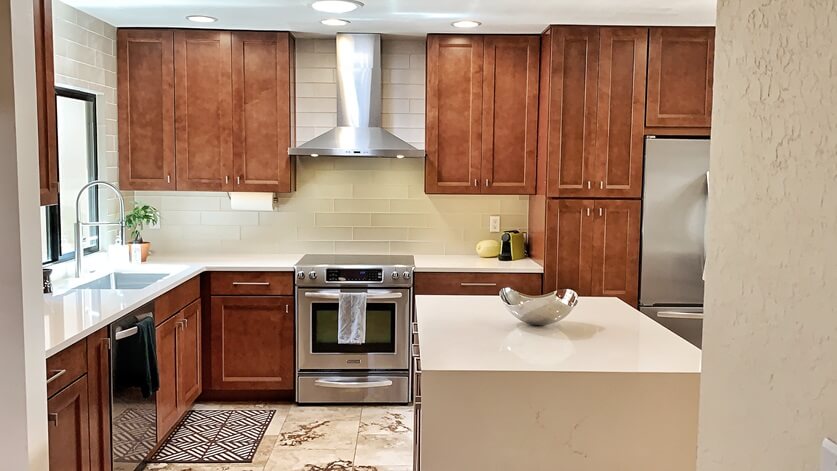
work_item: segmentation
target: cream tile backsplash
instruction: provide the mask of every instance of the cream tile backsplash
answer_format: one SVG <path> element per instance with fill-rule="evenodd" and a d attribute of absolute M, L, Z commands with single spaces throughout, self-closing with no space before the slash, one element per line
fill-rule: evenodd
<path fill-rule="evenodd" d="M 424 159 L 357 159 L 304 157 L 297 160 L 297 192 L 279 195 L 279 202 L 274 212 L 253 212 L 231 211 L 226 193 L 192 192 L 134 192 L 137 200 L 154 205 L 161 210 L 162 221 L 160 230 L 146 230 L 146 236 L 158 253 L 201 252 L 211 250 L 223 252 L 350 253 L 471 254 L 478 240 L 499 237 L 488 232 L 488 215 L 500 215 L 503 229 L 525 229 L 527 224 L 528 196 L 437 196 L 424 194 Z M 411 40 L 384 40 L 382 45 L 383 65 L 383 122 L 387 129 L 419 148 L 424 148 L 424 42 Z M 330 129 L 336 122 L 335 50 L 333 40 L 297 39 L 297 139 L 300 144 Z"/>

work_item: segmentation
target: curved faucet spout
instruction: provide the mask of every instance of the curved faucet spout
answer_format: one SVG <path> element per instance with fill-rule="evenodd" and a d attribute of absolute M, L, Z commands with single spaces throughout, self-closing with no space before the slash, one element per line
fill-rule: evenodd
<path fill-rule="evenodd" d="M 108 182 L 100 180 L 94 180 L 83 186 L 78 192 L 75 203 L 75 209 L 76 215 L 74 244 L 76 265 L 75 270 L 76 277 L 80 277 L 82 270 L 83 247 L 82 246 L 82 229 L 84 226 L 97 227 L 119 225 L 119 235 L 118 244 L 123 244 L 125 241 L 125 206 L 123 196 L 118 188 L 114 185 Z M 114 222 L 92 221 L 81 222 L 80 217 L 80 203 L 82 195 L 89 189 L 96 186 L 102 186 L 110 189 L 116 194 L 119 204 L 119 221 Z"/>

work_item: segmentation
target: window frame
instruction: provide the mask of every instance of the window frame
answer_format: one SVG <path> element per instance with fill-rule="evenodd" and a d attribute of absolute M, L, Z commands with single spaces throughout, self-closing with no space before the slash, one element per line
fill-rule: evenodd
<path fill-rule="evenodd" d="M 61 255 L 61 235 L 62 229 L 61 225 L 60 202 L 63 195 L 59 192 L 58 198 L 59 204 L 44 206 L 46 226 L 45 224 L 47 254 L 42 264 L 47 265 L 68 261 L 75 258 L 75 250 Z M 57 109 L 57 101 L 59 97 L 81 100 L 90 103 L 92 124 L 89 136 L 92 142 L 87 161 L 87 168 L 90 181 L 98 180 L 98 136 L 97 95 L 90 93 L 62 87 L 55 87 L 55 101 L 54 105 Z M 91 220 L 97 220 L 99 216 L 99 191 L 97 186 L 87 190 L 90 192 L 88 213 Z M 83 249 L 86 256 L 100 251 L 100 229 L 92 225 L 90 234 L 96 237 L 95 245 Z M 60 162 L 60 150 L 57 157 Z M 69 195 L 71 199 L 77 195 Z M 57 179 L 60 183 L 60 173 Z M 58 167 L 60 172 L 60 163 Z"/>

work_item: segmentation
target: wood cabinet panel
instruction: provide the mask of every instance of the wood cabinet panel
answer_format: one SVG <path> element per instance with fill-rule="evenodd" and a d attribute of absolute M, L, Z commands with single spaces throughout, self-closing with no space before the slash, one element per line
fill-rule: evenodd
<path fill-rule="evenodd" d="M 293 190 L 294 159 L 289 156 L 288 149 L 293 143 L 293 122 L 294 42 L 290 33 L 262 32 L 233 32 L 232 38 L 233 136 L 235 191 L 254 191 L 287 193 Z"/>
<path fill-rule="evenodd" d="M 600 200 L 595 202 L 594 215 L 595 224 L 594 228 L 592 260 L 592 292 L 599 296 L 616 296 L 636 308 L 638 301 L 638 290 L 641 202 L 629 200 Z"/>
<path fill-rule="evenodd" d="M 482 151 L 481 174 L 484 193 L 507 194 L 531 194 L 535 192 L 536 175 L 539 66 L 540 45 L 538 36 L 485 36 L 482 125 Z"/>
<path fill-rule="evenodd" d="M 177 403 L 180 414 L 186 413 L 202 391 L 201 373 L 201 300 L 196 300 L 188 306 L 178 315 L 180 323 L 177 344 L 177 376 L 178 380 L 177 389 Z"/>
<path fill-rule="evenodd" d="M 33 0 L 35 55 L 38 132 L 39 176 L 40 198 L 40 205 L 53 205 L 58 203 L 58 174 L 57 133 L 54 76 L 54 62 L 52 20 L 52 0 Z"/>
<path fill-rule="evenodd" d="M 110 396 L 110 342 L 108 328 L 104 328 L 86 338 L 88 371 L 87 377 L 88 383 L 88 402 L 90 445 L 90 455 L 91 469 L 95 470 L 108 471 L 112 470 L 111 455 L 111 419 Z"/>
<path fill-rule="evenodd" d="M 213 296 L 211 303 L 211 338 L 212 390 L 292 390 L 294 386 L 294 297 L 235 297 Z"/>
<path fill-rule="evenodd" d="M 697 28 L 655 27 L 650 29 L 647 108 L 645 124 L 650 127 L 706 128 L 706 135 L 711 124 L 712 97 L 714 66 L 714 28 Z"/>
<path fill-rule="evenodd" d="M 88 367 L 87 363 L 86 340 L 82 340 L 46 359 L 47 391 L 47 395 L 51 396 L 75 381 L 82 376 L 87 373 Z"/>
<path fill-rule="evenodd" d="M 119 177 L 121 190 L 174 190 L 176 186 L 175 175 L 174 83 L 173 32 L 169 30 L 145 30 L 121 29 L 117 32 L 119 159 Z"/>
<path fill-rule="evenodd" d="M 642 189 L 644 127 L 643 123 L 646 89 L 647 41 L 648 29 L 632 27 L 608 27 L 600 29 L 600 63 L 598 81 L 598 101 L 596 141 L 596 174 L 591 195 L 596 197 L 623 198 L 640 198 Z"/>
<path fill-rule="evenodd" d="M 174 316 L 156 327 L 157 355 L 158 372 L 160 382 L 159 389 L 156 393 L 157 417 L 157 435 L 158 441 L 162 441 L 168 434 L 179 418 L 177 386 L 178 382 L 177 369 L 178 358 L 177 351 L 177 340 L 181 317 Z"/>
<path fill-rule="evenodd" d="M 599 73 L 599 27 L 553 27 L 549 33 L 551 38 L 549 67 L 550 73 L 549 96 L 546 109 L 542 111 L 541 119 L 547 120 L 548 132 L 547 165 L 548 197 L 569 196 L 588 196 L 597 172 L 596 161 L 597 78 Z"/>
<path fill-rule="evenodd" d="M 535 294 L 540 292 L 542 288 L 542 275 L 537 273 L 502 273 L 444 272 L 420 272 L 415 274 L 415 283 L 414 287 L 416 295 L 496 295 L 503 287 L 511 287 L 521 292 L 529 294 Z"/>
<path fill-rule="evenodd" d="M 481 193 L 480 172 L 482 150 L 481 128 L 483 109 L 483 50 L 484 42 L 482 36 L 429 35 L 427 41 L 427 81 L 426 136 L 427 158 L 425 162 L 425 192 L 430 193 Z"/>
<path fill-rule="evenodd" d="M 594 203 L 589 200 L 548 200 L 547 205 L 547 221 L 545 258 L 544 291 L 571 289 L 583 296 L 593 295 L 592 276 L 593 222 Z"/>
<path fill-rule="evenodd" d="M 200 279 L 197 276 L 172 289 L 154 300 L 154 308 L 155 324 L 158 325 L 176 314 L 182 309 L 200 297 L 201 290 Z"/>
<path fill-rule="evenodd" d="M 88 406 L 88 387 L 86 374 L 50 398 L 47 402 L 49 445 L 49 470 L 54 471 L 84 471 L 91 470 L 90 457 L 90 440 Z"/>
<path fill-rule="evenodd" d="M 174 32 L 175 112 L 175 144 L 178 190 L 231 191 L 233 170 L 232 135 L 232 98 L 231 35 L 228 31 L 184 30 Z"/>
<path fill-rule="evenodd" d="M 210 277 L 210 292 L 212 296 L 221 295 L 236 295 L 240 296 L 263 295 L 285 295 L 292 296 L 294 292 L 294 272 L 211 272 Z"/>

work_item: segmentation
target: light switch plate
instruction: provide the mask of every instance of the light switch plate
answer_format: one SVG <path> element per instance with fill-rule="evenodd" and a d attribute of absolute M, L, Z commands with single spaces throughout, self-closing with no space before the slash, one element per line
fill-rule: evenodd
<path fill-rule="evenodd" d="M 499 233 L 500 231 L 500 216 L 489 216 L 489 232 L 494 233 Z"/>
<path fill-rule="evenodd" d="M 837 443 L 828 438 L 825 438 L 822 443 L 821 471 L 837 471 Z"/>

